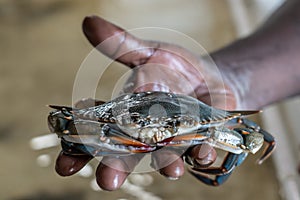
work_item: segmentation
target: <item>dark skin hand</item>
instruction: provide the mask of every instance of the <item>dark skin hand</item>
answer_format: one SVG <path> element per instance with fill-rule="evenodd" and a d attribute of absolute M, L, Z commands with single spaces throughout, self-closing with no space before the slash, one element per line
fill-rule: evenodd
<path fill-rule="evenodd" d="M 222 75 L 222 79 L 211 71 L 204 58 L 200 58 L 187 50 L 176 45 L 153 41 L 147 41 L 139 39 L 127 33 L 122 29 L 96 16 L 86 17 L 83 23 L 83 30 L 90 43 L 104 54 L 134 69 L 133 74 L 129 80 L 130 87 L 125 88 L 125 91 L 148 91 L 159 90 L 185 94 L 195 96 L 200 100 L 219 108 L 230 110 L 237 109 L 257 109 L 291 96 L 299 94 L 300 90 L 300 55 L 300 34 L 299 30 L 300 8 L 300 1 L 289 1 L 276 12 L 258 31 L 246 38 L 240 40 L 218 51 L 211 54 Z M 121 158 L 104 157 L 97 168 L 96 177 L 98 185 L 105 190 L 115 190 L 119 188 L 139 161 L 142 156 L 130 156 Z M 184 164 L 180 153 L 170 150 L 165 150 L 157 154 L 153 152 L 153 167 L 166 177 L 178 178 L 184 174 Z M 62 153 L 57 157 L 56 168 L 57 173 L 63 176 L 69 176 L 79 171 L 93 157 L 85 156 L 70 156 Z M 214 162 L 216 158 L 216 151 L 208 145 L 198 145 L 187 152 L 201 165 L 205 167 Z M 113 39 L 105 40 L 113 35 Z"/>
<path fill-rule="evenodd" d="M 203 79 L 200 75 L 196 76 L 197 73 L 191 62 L 195 65 L 201 65 L 201 60 L 193 54 L 183 48 L 173 45 L 157 42 L 141 40 L 127 33 L 122 29 L 98 17 L 86 17 L 83 23 L 83 31 L 90 42 L 104 54 L 132 68 L 145 64 L 150 64 L 145 67 L 135 70 L 133 75 L 128 82 L 133 82 L 136 88 L 127 88 L 125 92 L 132 91 L 145 91 L 164 90 L 160 86 L 170 85 L 169 82 L 173 82 L 174 87 L 170 91 L 180 93 L 188 94 L 185 87 L 179 87 L 178 80 L 178 76 L 193 77 L 191 85 L 194 85 L 193 91 L 202 86 L 194 83 L 202 83 Z M 104 157 L 97 168 L 96 175 L 98 185 L 105 190 L 115 190 L 119 188 L 136 165 L 143 156 L 128 156 L 119 158 L 108 157 Z M 159 171 L 164 176 L 174 179 L 178 178 L 184 174 L 184 163 L 180 153 L 169 150 L 164 150 L 157 153 L 153 152 L 153 160 L 152 167 Z M 80 170 L 91 158 L 87 156 L 69 156 L 62 153 L 57 157 L 56 170 L 61 176 L 68 176 L 73 174 Z M 200 165 L 206 166 L 214 162 L 216 158 L 216 151 L 208 145 L 201 145 L 193 148 L 190 152 L 191 156 L 196 159 Z M 170 69 L 165 69 L 160 72 L 161 77 L 148 75 L 155 73 L 151 67 L 156 64 L 170 66 Z M 208 99 L 208 92 L 205 87 L 206 91 L 202 90 L 203 94 L 198 93 L 199 96 L 203 95 L 203 99 Z M 122 52 L 130 49 L 140 49 L 121 56 Z M 179 72 L 172 77 L 169 70 L 175 70 Z M 103 42 L 104 40 L 115 34 L 114 38 Z M 216 91 L 215 98 L 218 99 L 220 93 Z M 168 77 L 168 83 L 164 82 L 164 77 Z M 103 45 L 97 46 L 101 41 Z M 183 81 L 182 85 L 187 85 Z M 218 85 L 218 82 L 212 84 Z M 220 89 L 223 89 L 221 84 Z M 229 94 L 228 97 L 233 97 Z M 156 84 L 149 84 L 155 82 Z M 224 94 L 220 92 L 221 96 Z"/>

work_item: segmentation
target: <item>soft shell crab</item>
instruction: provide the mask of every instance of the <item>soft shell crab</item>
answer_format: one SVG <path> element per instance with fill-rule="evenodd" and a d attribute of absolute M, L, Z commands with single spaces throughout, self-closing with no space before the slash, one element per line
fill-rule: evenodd
<path fill-rule="evenodd" d="M 235 167 L 239 166 L 247 156 L 249 152 L 254 154 L 262 147 L 264 142 L 268 144 L 258 162 L 260 164 L 271 154 L 275 146 L 275 142 L 273 136 L 262 129 L 252 121 L 242 118 L 246 115 L 257 113 L 259 111 L 226 111 L 213 108 L 194 98 L 188 96 L 177 94 L 161 92 L 144 92 L 140 93 L 126 94 L 106 103 L 99 101 L 95 101 L 95 106 L 82 109 L 78 109 L 69 107 L 49 105 L 56 110 L 49 113 L 48 121 L 50 130 L 55 133 L 61 138 L 63 151 L 67 154 L 76 155 L 88 154 L 94 156 L 112 156 L 116 155 L 121 156 L 136 153 L 148 153 L 159 149 L 165 147 L 180 149 L 187 149 L 192 146 L 205 143 L 228 152 L 221 166 L 217 167 L 200 168 L 194 160 L 185 154 L 185 161 L 192 166 L 189 170 L 197 179 L 207 184 L 216 186 L 222 184 L 229 176 Z M 212 179 L 209 175 L 215 175 Z"/>

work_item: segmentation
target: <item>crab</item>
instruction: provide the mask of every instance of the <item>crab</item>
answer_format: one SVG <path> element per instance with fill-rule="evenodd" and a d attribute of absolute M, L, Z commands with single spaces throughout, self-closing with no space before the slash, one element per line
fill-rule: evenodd
<path fill-rule="evenodd" d="M 265 142 L 267 146 L 258 161 L 259 165 L 270 156 L 275 147 L 275 141 L 273 136 L 261 128 L 255 123 L 245 118 L 245 116 L 259 112 L 260 111 L 227 111 L 214 108 L 190 96 L 178 94 L 162 92 L 143 92 L 139 93 L 124 94 L 108 102 L 104 102 L 95 100 L 93 106 L 81 109 L 64 106 L 49 105 L 54 110 L 49 113 L 48 122 L 50 131 L 56 133 L 61 139 L 61 143 L 64 153 L 72 155 L 78 155 L 87 154 L 95 157 L 100 156 L 119 156 L 140 153 L 149 153 L 160 149 L 164 147 L 187 150 L 196 145 L 203 144 L 208 144 L 227 153 L 221 165 L 216 167 L 212 166 L 204 168 L 199 165 L 195 160 L 186 153 L 184 155 L 186 163 L 190 165 L 189 172 L 199 180 L 206 184 L 214 186 L 220 185 L 226 181 L 236 167 L 240 165 L 245 159 L 249 153 L 254 154 L 259 151 Z"/>

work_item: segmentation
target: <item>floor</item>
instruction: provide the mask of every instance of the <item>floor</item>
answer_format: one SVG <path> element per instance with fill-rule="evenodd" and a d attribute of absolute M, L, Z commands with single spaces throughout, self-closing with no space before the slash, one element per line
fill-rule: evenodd
<path fill-rule="evenodd" d="M 78 0 L 47 0 L 43 1 L 31 0 L 18 1 L 0 0 L 0 7 L 0 97 L 1 106 L 0 119 L 0 150 L 1 154 L 0 189 L 0 199 L 77 199 L 178 199 L 210 199 L 251 200 L 255 199 L 274 200 L 279 200 L 279 190 L 272 159 L 267 160 L 263 165 L 259 166 L 254 163 L 258 156 L 250 156 L 241 167 L 236 170 L 228 181 L 220 187 L 208 187 L 195 180 L 192 176 L 187 173 L 180 179 L 176 181 L 167 180 L 154 172 L 145 174 L 134 174 L 121 190 L 114 192 L 107 192 L 96 190 L 93 180 L 93 174 L 87 173 L 66 178 L 59 177 L 54 170 L 54 160 L 59 151 L 59 146 L 36 151 L 31 148 L 30 141 L 34 138 L 49 134 L 46 121 L 49 110 L 45 105 L 50 104 L 61 104 L 70 105 L 72 101 L 72 92 L 75 76 L 81 64 L 92 49 L 81 32 L 81 23 L 84 16 L 92 14 L 97 14 L 117 24 L 130 30 L 141 27 L 161 27 L 176 30 L 192 38 L 200 44 L 209 52 L 228 44 L 235 39 L 236 35 L 226 1 L 210 0 L 191 0 L 187 2 L 180 0 L 151 1 L 127 0 L 93 0 L 88 3 Z M 100 81 L 97 93 L 97 97 L 105 100 L 109 99 L 117 81 L 129 69 L 113 63 L 105 72 Z M 42 164 L 37 158 L 41 155 L 46 155 L 46 163 Z M 94 168 L 97 161 L 93 161 L 89 167 Z M 158 34 L 152 38 L 161 38 Z"/>

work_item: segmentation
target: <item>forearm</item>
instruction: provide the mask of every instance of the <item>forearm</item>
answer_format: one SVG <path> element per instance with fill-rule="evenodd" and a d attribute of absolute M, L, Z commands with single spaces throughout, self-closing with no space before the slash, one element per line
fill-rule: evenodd
<path fill-rule="evenodd" d="M 246 38 L 240 40 L 218 51 L 211 54 L 212 57 L 221 71 L 224 75 L 225 79 L 234 92 L 238 101 L 238 107 L 246 109 L 247 108 L 260 108 L 283 99 L 287 97 L 299 94 L 300 90 L 300 1 L 289 1 L 273 14 L 267 22 L 258 30 L 253 34 Z"/>

